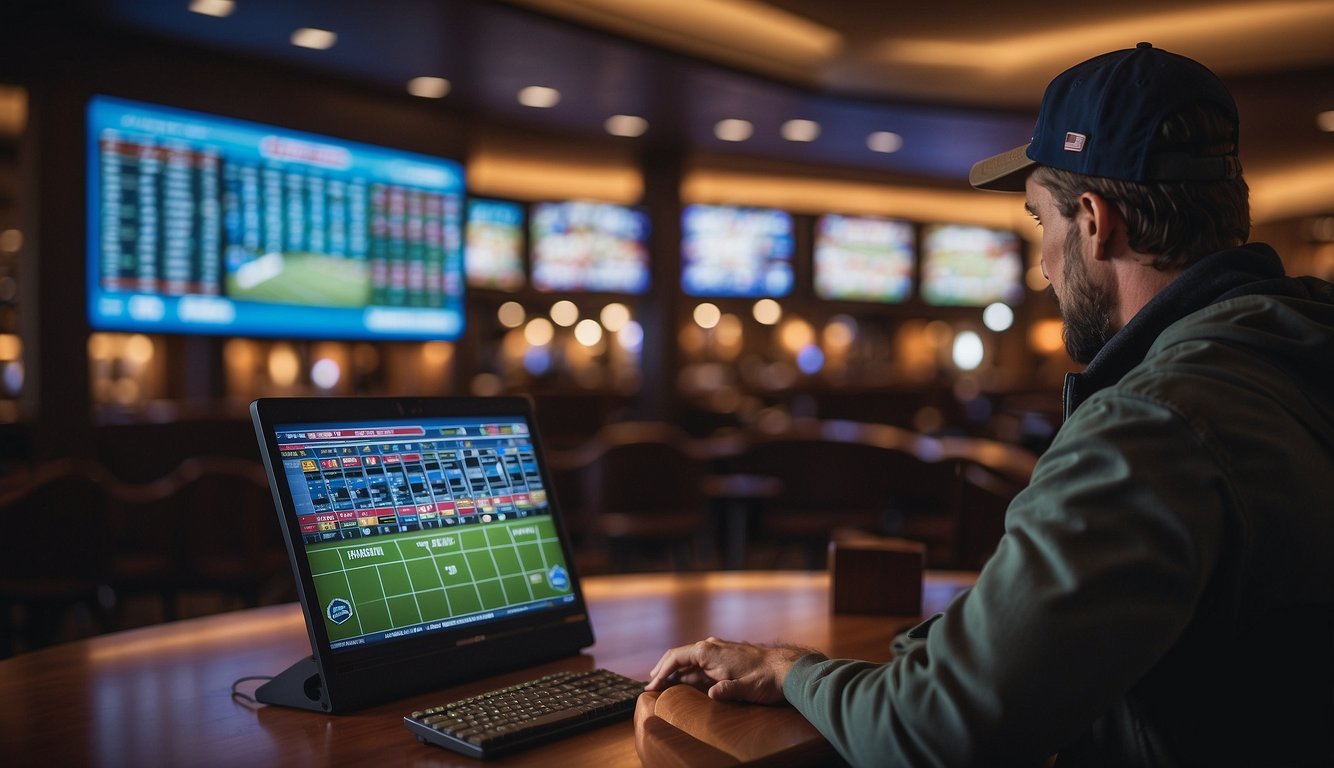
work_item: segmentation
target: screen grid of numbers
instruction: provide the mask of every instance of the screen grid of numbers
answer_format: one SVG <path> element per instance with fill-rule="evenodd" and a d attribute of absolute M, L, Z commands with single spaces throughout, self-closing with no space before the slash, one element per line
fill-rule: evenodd
<path fill-rule="evenodd" d="M 532 443 L 524 423 L 477 423 L 445 426 L 402 425 L 280 430 L 279 441 L 315 586 L 332 646 L 338 648 L 434 631 L 553 606 L 572 599 L 566 566 Z"/>

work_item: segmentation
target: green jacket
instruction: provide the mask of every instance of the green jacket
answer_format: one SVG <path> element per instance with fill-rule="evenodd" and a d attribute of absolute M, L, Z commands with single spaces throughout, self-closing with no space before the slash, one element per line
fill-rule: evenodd
<path fill-rule="evenodd" d="M 805 655 L 785 680 L 785 695 L 854 765 L 1037 765 L 1057 753 L 1057 765 L 1334 765 L 1334 286 L 1309 278 L 1283 278 L 1280 259 L 1265 245 L 1252 245 L 1211 256 L 1189 269 L 1140 312 L 1066 388 L 1066 421 L 1007 514 L 1005 535 L 974 588 L 958 596 L 921 640 L 886 665 Z"/>

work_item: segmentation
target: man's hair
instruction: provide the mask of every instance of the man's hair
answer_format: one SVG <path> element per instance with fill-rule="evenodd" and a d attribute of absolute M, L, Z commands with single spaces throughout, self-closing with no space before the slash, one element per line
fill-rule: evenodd
<path fill-rule="evenodd" d="M 1088 176 L 1041 165 L 1033 171 L 1034 179 L 1051 192 L 1060 215 L 1070 220 L 1075 214 L 1078 196 L 1087 191 L 1098 194 L 1119 209 L 1126 222 L 1129 246 L 1137 252 L 1155 255 L 1153 266 L 1160 270 L 1185 268 L 1206 255 L 1245 243 L 1251 227 L 1247 184 L 1241 175 L 1218 181 L 1168 181 L 1140 183 Z M 1197 156 L 1216 156 L 1234 153 L 1235 124 L 1212 105 L 1202 103 L 1189 112 L 1172 116 L 1163 122 L 1153 145 L 1153 152 L 1184 152 Z"/>

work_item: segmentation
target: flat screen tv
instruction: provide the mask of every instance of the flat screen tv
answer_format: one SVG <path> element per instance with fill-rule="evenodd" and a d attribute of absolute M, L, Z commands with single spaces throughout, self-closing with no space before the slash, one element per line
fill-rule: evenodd
<path fill-rule="evenodd" d="M 813 281 L 816 295 L 821 299 L 883 303 L 897 303 L 906 300 L 912 294 L 916 257 L 914 228 L 911 222 L 875 217 L 826 214 L 817 219 L 813 255 Z"/>
<path fill-rule="evenodd" d="M 694 204 L 684 208 L 682 222 L 682 290 L 692 296 L 747 297 L 775 297 L 788 295 L 793 285 L 792 258 L 794 247 L 792 218 L 787 212 L 774 209 Z"/>
<path fill-rule="evenodd" d="M 983 306 L 998 302 L 1017 304 L 1023 297 L 1023 261 L 1020 238 L 1012 232 L 975 226 L 936 224 L 924 226 L 922 234 L 921 296 L 926 303 L 938 306 Z"/>
<path fill-rule="evenodd" d="M 467 202 L 464 260 L 467 283 L 472 288 L 512 291 L 521 288 L 526 280 L 524 261 L 524 246 L 525 208 L 523 204 L 512 201 L 478 198 L 470 198 Z"/>
<path fill-rule="evenodd" d="M 650 282 L 648 248 L 650 225 L 647 213 L 638 207 L 586 201 L 538 202 L 532 206 L 530 230 L 531 280 L 534 289 L 547 292 L 578 291 L 641 294 L 647 290 Z"/>
<path fill-rule="evenodd" d="M 322 338 L 451 339 L 462 333 L 464 290 L 461 232 L 463 170 L 451 160 L 173 108 L 98 95 L 87 105 L 87 292 L 90 326 L 101 330 Z"/>

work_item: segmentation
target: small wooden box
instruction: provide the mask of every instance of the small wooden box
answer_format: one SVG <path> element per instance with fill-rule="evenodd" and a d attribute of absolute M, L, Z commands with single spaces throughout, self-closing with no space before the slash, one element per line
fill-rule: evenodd
<path fill-rule="evenodd" d="M 902 539 L 861 535 L 834 536 L 829 546 L 829 568 L 831 576 L 831 610 L 836 613 L 919 616 L 922 611 L 922 596 L 925 544 Z"/>

